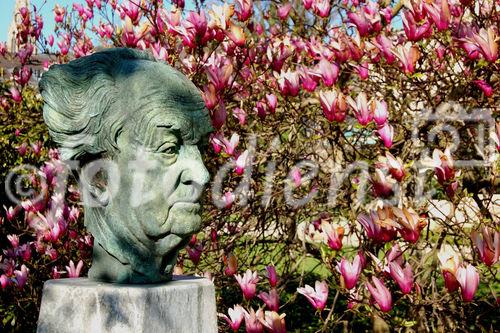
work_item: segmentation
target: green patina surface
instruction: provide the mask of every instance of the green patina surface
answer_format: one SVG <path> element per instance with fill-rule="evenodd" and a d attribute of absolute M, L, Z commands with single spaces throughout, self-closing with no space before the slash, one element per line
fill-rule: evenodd
<path fill-rule="evenodd" d="M 182 74 L 166 64 L 157 61 L 146 53 L 128 49 L 110 49 L 61 65 L 54 65 L 42 77 L 40 88 L 44 101 L 44 119 L 54 140 L 59 147 L 63 159 L 78 161 L 77 171 L 85 209 L 85 224 L 94 237 L 93 262 L 89 275 L 91 279 L 122 283 L 152 283 L 170 280 L 179 249 L 183 248 L 192 234 L 198 231 L 201 225 L 199 201 L 203 188 L 209 180 L 209 174 L 203 163 L 198 146 L 212 130 L 208 114 L 199 90 Z"/>

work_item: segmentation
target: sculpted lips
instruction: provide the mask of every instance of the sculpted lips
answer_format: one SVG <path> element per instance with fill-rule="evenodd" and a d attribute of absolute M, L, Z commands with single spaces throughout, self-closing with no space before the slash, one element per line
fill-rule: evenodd
<path fill-rule="evenodd" d="M 191 229 L 198 226 L 200 221 L 200 214 L 201 206 L 199 203 L 186 201 L 177 201 L 170 207 L 168 216 L 160 226 L 160 229 L 164 231 L 160 235 L 153 237 L 157 240 L 168 235 L 173 234 L 184 235 L 189 232 L 194 232 Z M 180 226 L 175 224 L 176 221 L 183 221 Z"/>
<path fill-rule="evenodd" d="M 173 208 L 174 207 L 177 209 L 181 209 L 189 213 L 195 214 L 199 213 L 200 208 L 200 204 L 196 203 L 188 202 L 177 202 L 171 207 Z"/>

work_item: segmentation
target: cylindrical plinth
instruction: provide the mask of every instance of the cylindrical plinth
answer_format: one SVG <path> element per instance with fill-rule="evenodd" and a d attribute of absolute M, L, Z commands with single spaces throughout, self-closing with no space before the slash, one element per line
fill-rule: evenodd
<path fill-rule="evenodd" d="M 182 333 L 217 333 L 217 323 L 214 286 L 211 281 L 201 278 L 182 276 L 174 276 L 174 280 L 160 284 L 138 285 L 125 285 L 93 281 L 86 278 L 50 280 L 44 283 L 42 303 L 38 321 L 37 333 L 126 333 L 130 332 L 139 333 L 161 333 L 165 332 Z"/>

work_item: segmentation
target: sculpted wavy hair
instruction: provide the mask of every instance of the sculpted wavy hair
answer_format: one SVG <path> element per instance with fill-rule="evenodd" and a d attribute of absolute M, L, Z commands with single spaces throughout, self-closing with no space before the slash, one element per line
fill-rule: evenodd
<path fill-rule="evenodd" d="M 66 64 L 54 65 L 43 75 L 39 85 L 40 91 L 45 103 L 43 110 L 43 115 L 51 136 L 60 149 L 61 158 L 66 160 L 71 159 L 88 160 L 116 150 L 117 139 L 123 126 L 129 115 L 125 111 L 121 110 L 118 98 L 125 98 L 119 94 L 121 88 L 120 80 L 135 70 L 135 66 L 131 66 L 131 61 L 139 63 L 145 61 L 149 61 L 160 64 L 153 56 L 145 52 L 123 48 L 114 48 L 95 53 L 89 56 L 77 59 Z M 192 140 L 210 132 L 212 128 L 196 128 L 205 124 L 210 124 L 203 100 L 196 87 L 179 72 L 165 64 L 165 70 L 171 74 L 173 80 L 177 80 L 184 89 L 176 90 L 170 94 L 161 83 L 154 90 L 153 97 L 150 92 L 145 102 L 150 105 L 161 104 L 167 109 L 177 102 L 183 103 L 193 110 L 206 111 L 197 113 L 191 117 L 204 117 L 206 121 L 194 122 L 187 130 L 191 133 L 183 133 L 186 137 L 190 136 Z M 137 70 L 144 69 L 144 66 L 137 65 Z M 180 93 L 180 96 L 171 95 Z M 171 112 L 177 111 L 170 108 Z"/>

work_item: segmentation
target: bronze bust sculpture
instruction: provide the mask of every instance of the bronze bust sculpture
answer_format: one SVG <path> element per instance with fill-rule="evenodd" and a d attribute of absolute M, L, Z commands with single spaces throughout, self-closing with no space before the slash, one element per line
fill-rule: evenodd
<path fill-rule="evenodd" d="M 206 136 L 212 131 L 209 116 L 199 90 L 182 74 L 168 65 L 157 61 L 147 53 L 135 50 L 121 48 L 107 50 L 60 65 L 54 65 L 43 76 L 40 82 L 40 90 L 45 102 L 44 118 L 53 139 L 60 148 L 61 158 L 80 161 L 80 181 L 83 193 L 85 224 L 94 237 L 93 262 L 89 275 L 90 279 L 122 283 L 152 283 L 170 280 L 179 249 L 185 246 L 190 236 L 200 229 L 201 223 L 199 198 L 210 177 L 201 158 L 199 144 L 206 142 Z"/>

